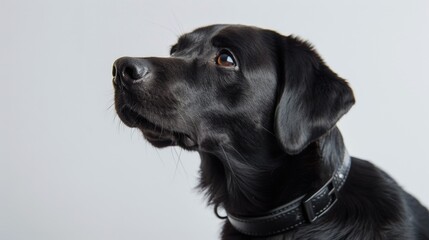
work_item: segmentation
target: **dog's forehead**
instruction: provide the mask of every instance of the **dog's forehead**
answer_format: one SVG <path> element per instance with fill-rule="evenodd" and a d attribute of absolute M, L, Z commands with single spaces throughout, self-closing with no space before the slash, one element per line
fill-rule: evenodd
<path fill-rule="evenodd" d="M 199 28 L 189 33 L 184 34 L 178 38 L 178 45 L 182 48 L 186 48 L 190 46 L 193 46 L 197 44 L 211 44 L 214 38 L 219 38 L 234 37 L 238 38 L 242 37 L 245 38 L 245 36 L 256 32 L 261 31 L 261 29 L 254 27 L 242 25 L 217 24 L 219 25 L 212 25 Z"/>
<path fill-rule="evenodd" d="M 182 35 L 178 38 L 177 45 L 181 48 L 186 48 L 190 46 L 194 45 L 197 43 L 206 43 L 218 32 L 222 29 L 226 27 L 226 25 L 212 25 L 210 26 L 202 27 L 194 30 L 194 31 Z"/>

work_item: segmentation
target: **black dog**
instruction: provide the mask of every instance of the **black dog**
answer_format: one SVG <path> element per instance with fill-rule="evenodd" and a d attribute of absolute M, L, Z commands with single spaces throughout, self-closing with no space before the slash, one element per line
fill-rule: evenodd
<path fill-rule="evenodd" d="M 329 68 L 310 45 L 296 37 L 280 35 L 273 31 L 238 25 L 216 25 L 201 28 L 180 37 L 177 43 L 171 49 L 171 58 L 121 58 L 116 61 L 113 68 L 116 110 L 123 122 L 130 127 L 139 128 L 146 139 L 156 147 L 177 145 L 189 150 L 197 151 L 201 158 L 201 173 L 200 186 L 217 212 L 219 206 L 223 207 L 228 214 L 222 233 L 222 239 L 320 239 L 324 240 L 341 239 L 371 240 L 378 239 L 429 239 L 429 212 L 414 198 L 400 188 L 396 182 L 384 172 L 367 161 L 349 157 L 335 123 L 354 105 L 354 96 L 347 83 Z"/>

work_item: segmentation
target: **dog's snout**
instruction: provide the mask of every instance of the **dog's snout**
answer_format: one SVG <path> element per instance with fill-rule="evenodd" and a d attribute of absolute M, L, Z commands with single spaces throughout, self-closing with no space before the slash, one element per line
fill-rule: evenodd
<path fill-rule="evenodd" d="M 143 81 L 148 79 L 150 75 L 151 69 L 150 64 L 148 60 L 141 58 L 123 57 L 116 60 L 113 65 L 112 74 L 114 78 L 114 82 L 119 86 L 128 87 L 137 82 Z"/>

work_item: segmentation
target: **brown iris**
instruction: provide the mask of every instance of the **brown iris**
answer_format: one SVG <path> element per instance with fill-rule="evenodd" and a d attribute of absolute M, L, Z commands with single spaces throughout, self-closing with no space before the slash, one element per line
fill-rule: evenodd
<path fill-rule="evenodd" d="M 236 63 L 233 54 L 227 50 L 221 50 L 217 56 L 216 59 L 216 64 L 223 67 L 235 67 L 236 65 Z"/>

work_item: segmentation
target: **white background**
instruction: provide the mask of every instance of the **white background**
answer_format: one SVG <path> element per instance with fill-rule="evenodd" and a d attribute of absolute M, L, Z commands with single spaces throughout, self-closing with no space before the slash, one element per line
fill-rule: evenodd
<path fill-rule="evenodd" d="M 238 23 L 274 29 L 286 35 L 295 34 L 312 42 L 331 68 L 349 81 L 355 92 L 357 103 L 339 124 L 351 155 L 370 160 L 390 173 L 402 186 L 429 206 L 429 153 L 428 148 L 429 124 L 429 1 L 236 1 L 161 1 L 134 0 L 116 1 L 58 1 L 2 0 L 0 6 L 0 239 L 10 240 L 159 239 L 217 239 L 221 223 L 206 206 L 203 196 L 195 190 L 199 160 L 196 153 L 187 153 L 177 148 L 157 150 L 144 141 L 139 132 L 126 128 L 114 115 L 111 67 L 114 60 L 121 56 L 166 56 L 177 36 L 200 26 L 215 23 Z"/>

